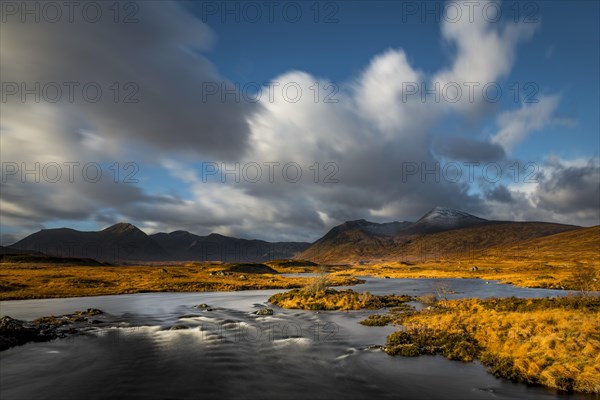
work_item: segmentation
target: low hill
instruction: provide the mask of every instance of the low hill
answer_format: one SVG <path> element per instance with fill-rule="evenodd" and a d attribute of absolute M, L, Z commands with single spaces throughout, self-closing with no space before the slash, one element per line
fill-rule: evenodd
<path fill-rule="evenodd" d="M 0 263 L 30 264 L 42 264 L 65 265 L 90 266 L 102 266 L 107 264 L 88 258 L 66 257 L 59 257 L 43 255 L 29 254 L 22 254 L 0 254 Z"/>
<path fill-rule="evenodd" d="M 2 246 L 0 246 L 0 255 L 17 255 L 19 254 L 24 255 L 22 254 L 31 255 L 43 255 L 42 253 L 38 252 L 34 252 L 25 250 L 21 250 L 13 248 Z"/>
<path fill-rule="evenodd" d="M 278 260 L 273 260 L 268 263 L 268 265 L 280 268 L 284 268 L 305 267 L 317 267 L 319 264 L 309 261 L 305 260 L 285 259 Z"/>
<path fill-rule="evenodd" d="M 224 271 L 235 273 L 258 274 L 277 274 L 278 272 L 270 267 L 264 264 L 260 263 L 236 263 L 231 265 L 224 269 Z"/>

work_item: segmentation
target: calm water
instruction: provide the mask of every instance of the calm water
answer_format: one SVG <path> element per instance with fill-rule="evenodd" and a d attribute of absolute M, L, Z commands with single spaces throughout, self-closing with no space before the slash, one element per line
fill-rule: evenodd
<path fill-rule="evenodd" d="M 369 346 L 384 344 L 386 336 L 394 331 L 394 327 L 365 327 L 357 323 L 371 312 L 319 312 L 275 309 L 274 316 L 256 316 L 251 312 L 265 305 L 269 296 L 279 290 L 220 293 L 165 293 L 1 302 L 0 314 L 23 319 L 32 319 L 44 315 L 68 313 L 91 307 L 103 309 L 117 325 L 109 328 L 92 328 L 84 335 L 43 343 L 32 343 L 0 352 L 0 399 L 116 399 L 120 398 L 149 399 L 308 399 L 363 399 L 367 398 L 428 399 L 574 399 L 582 396 L 570 396 L 493 378 L 480 364 L 452 362 L 440 357 L 401 358 L 389 356 Z M 370 279 L 353 289 L 379 294 L 388 293 L 419 295 L 431 292 L 439 282 L 447 283 L 457 293 L 448 297 L 497 297 L 512 296 L 531 297 L 566 295 L 564 291 L 527 289 L 475 280 Z M 192 307 L 204 302 L 213 307 L 213 311 L 202 311 Z M 188 330 L 168 330 L 175 324 L 188 326 Z"/>

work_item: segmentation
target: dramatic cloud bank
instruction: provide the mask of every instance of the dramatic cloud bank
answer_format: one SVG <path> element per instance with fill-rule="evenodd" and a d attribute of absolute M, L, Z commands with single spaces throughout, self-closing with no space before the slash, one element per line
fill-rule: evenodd
<path fill-rule="evenodd" d="M 127 25 L 104 20 L 96 24 L 24 24 L 16 21 L 3 24 L 1 37 L 3 82 L 49 83 L 80 82 L 75 95 L 86 82 L 96 82 L 104 91 L 98 102 L 62 97 L 58 102 L 22 100 L 17 94 L 1 104 L 1 159 L 16 166 L 55 163 L 98 163 L 104 173 L 96 182 L 77 175 L 73 182 L 23 179 L 22 172 L 2 175 L 2 226 L 25 232 L 59 221 L 96 221 L 99 228 L 119 220 L 129 220 L 149 232 L 182 228 L 202 234 L 212 232 L 273 240 L 314 240 L 333 225 L 349 219 L 368 218 L 382 220 L 415 219 L 435 205 L 454 207 L 492 219 L 533 219 L 590 225 L 599 223 L 599 160 L 562 160 L 549 155 L 544 165 L 535 166 L 529 180 L 491 179 L 481 171 L 487 162 L 506 168 L 518 161 L 523 169 L 527 161 L 510 159 L 512 152 L 527 136 L 552 124 L 561 97 L 545 93 L 537 104 L 524 104 L 498 113 L 494 132 L 486 137 L 460 136 L 443 128 L 447 118 L 473 120 L 495 108 L 477 89 L 472 100 L 465 95 L 455 102 L 431 100 L 421 86 L 457 84 L 464 88 L 475 82 L 495 82 L 508 76 L 515 62 L 518 43 L 531 39 L 537 25 L 510 22 L 496 25 L 480 19 L 441 23 L 441 38 L 456 50 L 451 62 L 430 75 L 412 65 L 403 49 L 390 49 L 374 56 L 354 79 L 339 85 L 305 71 L 291 71 L 271 79 L 278 84 L 271 96 L 267 87 L 258 101 L 245 101 L 228 94 L 233 88 L 204 54 L 214 43 L 214 32 L 175 3 L 143 2 L 138 23 Z M 138 183 L 125 181 L 124 161 L 136 162 Z M 16 237 L 11 232 L 2 239 L 5 245 Z M 476 178 L 466 176 L 473 163 Z M 228 176 L 218 169 L 224 166 L 232 170 Z M 115 179 L 113 162 L 122 175 Z M 321 89 L 316 99 L 314 90 L 315 84 Z M 124 102 L 127 94 L 137 102 Z"/>

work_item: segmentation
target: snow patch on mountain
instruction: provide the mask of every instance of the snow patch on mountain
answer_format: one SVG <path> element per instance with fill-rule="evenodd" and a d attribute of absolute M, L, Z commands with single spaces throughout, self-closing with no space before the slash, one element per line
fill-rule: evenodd
<path fill-rule="evenodd" d="M 436 206 L 415 223 L 421 225 L 427 225 L 446 228 L 456 228 L 488 221 L 486 219 L 480 218 L 465 212 L 445 207 Z"/>

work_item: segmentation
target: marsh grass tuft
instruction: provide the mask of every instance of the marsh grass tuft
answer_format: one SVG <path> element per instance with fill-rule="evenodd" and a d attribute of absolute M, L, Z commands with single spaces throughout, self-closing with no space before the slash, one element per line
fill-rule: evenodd
<path fill-rule="evenodd" d="M 392 322 L 393 318 L 387 315 L 373 314 L 374 315 L 369 315 L 367 319 L 360 321 L 360 324 L 367 326 L 385 326 L 391 322 Z"/>

